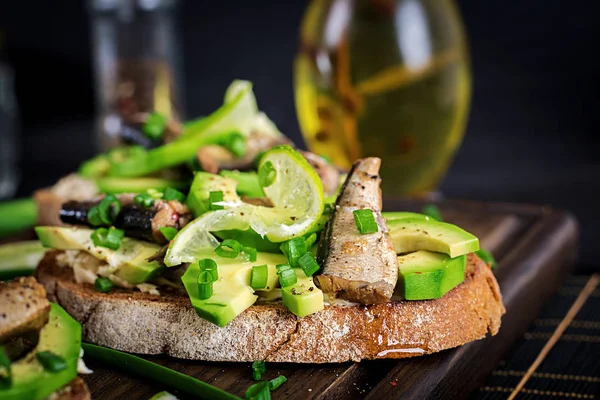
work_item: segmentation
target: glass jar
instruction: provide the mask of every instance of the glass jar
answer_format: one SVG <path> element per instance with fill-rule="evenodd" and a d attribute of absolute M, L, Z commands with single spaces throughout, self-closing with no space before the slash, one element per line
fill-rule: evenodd
<path fill-rule="evenodd" d="M 339 165 L 349 167 L 356 158 L 367 156 L 382 157 L 382 190 L 385 195 L 420 196 L 434 192 L 445 174 L 463 137 L 470 103 L 471 83 L 470 66 L 466 40 L 458 13 L 451 0 L 313 0 L 308 5 L 301 26 L 299 51 L 294 64 L 294 82 L 297 113 L 302 133 L 309 148 L 317 153 L 326 155 Z"/>
<path fill-rule="evenodd" d="M 180 59 L 178 32 L 175 22 L 177 7 L 177 0 L 90 0 L 89 5 L 91 19 L 96 88 L 98 146 L 100 151 L 122 144 L 121 129 L 123 124 L 141 124 L 150 112 L 157 112 L 174 121 L 183 120 L 182 90 L 183 86 Z"/>

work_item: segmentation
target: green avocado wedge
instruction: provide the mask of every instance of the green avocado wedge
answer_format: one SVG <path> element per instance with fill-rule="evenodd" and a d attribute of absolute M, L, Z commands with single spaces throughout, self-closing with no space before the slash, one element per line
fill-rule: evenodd
<path fill-rule="evenodd" d="M 312 277 L 307 277 L 301 268 L 294 268 L 297 278 L 297 282 L 293 285 L 282 288 L 282 300 L 284 305 L 294 314 L 300 318 L 324 309 L 324 302 L 323 293 L 314 283 Z"/>
<path fill-rule="evenodd" d="M 464 274 L 466 263 L 466 256 L 464 255 L 455 258 L 451 258 L 444 254 L 425 251 L 418 251 L 398 257 L 399 271 L 398 282 L 396 286 L 396 292 L 407 300 L 426 300 L 439 298 L 464 281 Z"/>
<path fill-rule="evenodd" d="M 413 218 L 423 219 L 427 220 L 431 220 L 432 218 L 424 214 L 417 213 L 413 212 L 406 212 L 402 211 L 394 212 L 396 211 L 392 212 L 382 212 L 382 215 L 384 219 L 388 222 L 395 220 Z"/>
<path fill-rule="evenodd" d="M 12 383 L 9 388 L 0 388 L 0 398 L 4 400 L 38 400 L 45 399 L 51 394 L 65 385 L 77 376 L 77 366 L 81 345 L 81 325 L 68 314 L 57 304 L 51 303 L 49 321 L 41 330 L 38 344 L 34 350 L 19 360 L 11 363 Z M 44 351 L 49 351 L 59 356 L 65 360 L 66 368 L 57 372 L 46 371 L 36 358 L 35 354 Z"/>
<path fill-rule="evenodd" d="M 388 221 L 387 226 L 397 254 L 413 252 L 413 251 L 424 250 L 443 253 L 448 255 L 453 258 L 479 250 L 479 242 L 478 238 L 462 229 L 452 224 L 419 218 L 409 218 L 403 219 Z"/>
<path fill-rule="evenodd" d="M 124 237 L 118 250 L 113 250 L 103 247 L 95 246 L 91 239 L 92 229 L 46 226 L 35 227 L 38 238 L 45 247 L 61 250 L 76 250 L 85 251 L 97 258 L 106 262 L 111 266 L 116 268 L 114 275 L 134 285 L 146 282 L 153 278 L 165 268 L 157 261 L 148 262 L 148 259 L 157 253 L 161 249 L 158 245 L 140 240 Z"/>

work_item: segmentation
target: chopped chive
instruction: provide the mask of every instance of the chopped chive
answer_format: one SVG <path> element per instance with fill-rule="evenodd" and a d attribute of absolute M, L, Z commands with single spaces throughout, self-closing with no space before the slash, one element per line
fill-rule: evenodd
<path fill-rule="evenodd" d="M 4 389 L 9 388 L 12 384 L 12 379 L 11 362 L 3 347 L 0 345 L 0 389 Z"/>
<path fill-rule="evenodd" d="M 432 204 L 428 204 L 423 207 L 423 213 L 428 216 L 438 221 L 442 222 L 443 218 L 439 209 L 436 205 Z"/>
<path fill-rule="evenodd" d="M 168 120 L 165 116 L 157 112 L 152 112 L 148 117 L 143 125 L 142 130 L 148 137 L 154 140 L 160 140 L 164 135 L 165 130 Z"/>
<path fill-rule="evenodd" d="M 291 267 L 297 267 L 299 258 L 308 251 L 306 241 L 303 237 L 299 237 L 288 240 L 280 245 L 280 250 L 287 256 L 289 263 Z"/>
<path fill-rule="evenodd" d="M 299 258 L 298 263 L 300 267 L 304 272 L 307 277 L 311 276 L 319 270 L 319 266 L 314 257 L 312 253 L 307 252 Z"/>
<path fill-rule="evenodd" d="M 224 144 L 225 149 L 226 148 L 237 157 L 241 157 L 245 155 L 247 151 L 246 142 L 246 138 L 239 133 L 235 132 L 237 133 L 232 134 Z"/>
<path fill-rule="evenodd" d="M 368 209 L 362 209 L 353 211 L 354 220 L 358 230 L 361 234 L 365 234 L 374 233 L 378 231 L 378 226 L 374 216 L 372 210 Z"/>
<path fill-rule="evenodd" d="M 152 196 L 146 193 L 145 193 L 135 196 L 134 201 L 136 204 L 142 207 L 149 207 L 153 205 L 154 200 Z"/>
<path fill-rule="evenodd" d="M 97 205 L 100 219 L 105 225 L 111 225 L 116 219 L 121 209 L 121 205 L 118 199 L 113 195 L 108 195 Z"/>
<path fill-rule="evenodd" d="M 257 257 L 257 251 L 256 249 L 251 247 L 247 247 L 243 246 L 242 251 L 246 260 L 252 262 L 256 261 Z"/>
<path fill-rule="evenodd" d="M 214 203 L 223 202 L 224 200 L 224 196 L 223 191 L 211 191 L 209 194 L 209 200 L 210 210 L 221 210 L 225 208 L 221 205 L 218 205 Z"/>
<path fill-rule="evenodd" d="M 276 266 L 279 277 L 280 284 L 282 288 L 293 285 L 293 284 L 297 283 L 297 277 L 295 272 L 289 265 L 285 264 L 280 264 Z"/>
<path fill-rule="evenodd" d="M 225 239 L 220 244 L 215 250 L 216 254 L 222 257 L 231 258 L 236 258 L 242 250 L 242 245 L 237 241 L 233 239 Z"/>
<path fill-rule="evenodd" d="M 94 231 L 91 235 L 91 239 L 94 245 L 96 246 L 108 248 L 112 250 L 118 250 L 121 245 L 124 235 L 124 231 L 113 227 L 109 228 L 99 228 Z"/>
<path fill-rule="evenodd" d="M 262 377 L 262 376 L 266 371 L 266 366 L 264 361 L 254 361 L 252 365 L 252 373 L 253 379 L 259 381 Z"/>
<path fill-rule="evenodd" d="M 274 183 L 276 179 L 276 171 L 271 161 L 268 161 L 261 165 L 258 172 L 259 182 L 261 187 L 268 187 Z"/>
<path fill-rule="evenodd" d="M 210 273 L 215 282 L 218 278 L 218 268 L 216 262 L 212 259 L 201 259 L 198 263 L 201 271 L 206 271 Z"/>
<path fill-rule="evenodd" d="M 273 391 L 277 389 L 280 386 L 287 381 L 287 378 L 285 376 L 281 375 L 278 376 L 270 381 L 269 382 L 269 386 L 271 391 Z"/>
<path fill-rule="evenodd" d="M 93 226 L 99 226 L 103 225 L 103 221 L 101 220 L 98 208 L 96 206 L 92 206 L 88 212 L 87 217 L 89 223 Z"/>
<path fill-rule="evenodd" d="M 164 200 L 168 201 L 175 200 L 181 202 L 179 203 L 184 203 L 186 199 L 186 196 L 182 193 L 176 189 L 169 187 L 167 187 L 164 192 Z"/>
<path fill-rule="evenodd" d="M 171 240 L 177 235 L 178 231 L 176 228 L 172 227 L 160 227 L 159 230 L 163 235 L 167 241 L 170 241 Z"/>
<path fill-rule="evenodd" d="M 63 371 L 67 366 L 65 360 L 60 356 L 48 351 L 37 352 L 36 357 L 37 359 L 42 365 L 46 371 L 53 372 L 53 373 Z"/>
<path fill-rule="evenodd" d="M 317 239 L 317 234 L 315 233 L 311 233 L 306 239 L 306 245 L 307 249 L 311 249 L 309 248 L 315 243 Z"/>
<path fill-rule="evenodd" d="M 265 263 L 264 265 L 253 266 L 251 272 L 251 276 L 250 285 L 254 290 L 265 289 L 268 281 L 268 267 Z"/>
<path fill-rule="evenodd" d="M 107 293 L 113 289 L 113 284 L 111 280 L 110 282 L 110 279 L 106 277 L 100 277 L 95 280 L 94 286 L 96 290 L 103 293 Z"/>
<path fill-rule="evenodd" d="M 151 196 L 154 199 L 161 199 L 164 197 L 164 193 L 156 189 L 152 188 L 151 188 L 147 190 L 147 194 Z"/>
<path fill-rule="evenodd" d="M 245 399 L 250 400 L 271 400 L 270 391 L 270 386 L 269 382 L 260 382 L 250 386 L 245 393 Z"/>
<path fill-rule="evenodd" d="M 198 296 L 200 300 L 205 300 L 211 297 L 213 293 L 213 283 L 214 281 L 212 272 L 208 271 L 201 271 L 198 276 L 197 280 L 198 288 Z"/>

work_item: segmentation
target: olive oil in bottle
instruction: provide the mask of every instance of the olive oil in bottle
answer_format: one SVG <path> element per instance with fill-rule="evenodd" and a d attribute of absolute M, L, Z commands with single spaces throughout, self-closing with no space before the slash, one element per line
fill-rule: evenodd
<path fill-rule="evenodd" d="M 307 8 L 301 27 L 300 48 L 294 64 L 294 79 L 296 107 L 302 133 L 311 151 L 328 156 L 341 166 L 349 167 L 355 159 L 366 156 L 382 157 L 382 192 L 387 195 L 423 195 L 435 190 L 446 172 L 463 137 L 470 101 L 471 84 L 468 54 L 461 23 L 451 0 L 312 0 Z"/>

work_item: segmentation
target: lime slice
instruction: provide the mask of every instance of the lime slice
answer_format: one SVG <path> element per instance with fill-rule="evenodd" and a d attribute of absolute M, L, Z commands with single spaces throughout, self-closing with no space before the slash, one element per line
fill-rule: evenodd
<path fill-rule="evenodd" d="M 257 206 L 241 202 L 223 202 L 226 209 L 206 212 L 184 227 L 175 237 L 169 246 L 165 259 L 167 267 L 195 261 L 213 251 L 218 244 L 217 239 L 209 232 L 253 229 L 256 233 L 274 243 L 282 242 L 305 234 L 318 224 L 324 208 L 324 197 L 322 183 L 316 172 L 301 155 L 288 145 L 274 147 L 263 155 L 258 171 L 269 162 L 275 170 L 275 178 L 271 184 L 263 189 L 275 207 Z"/>

